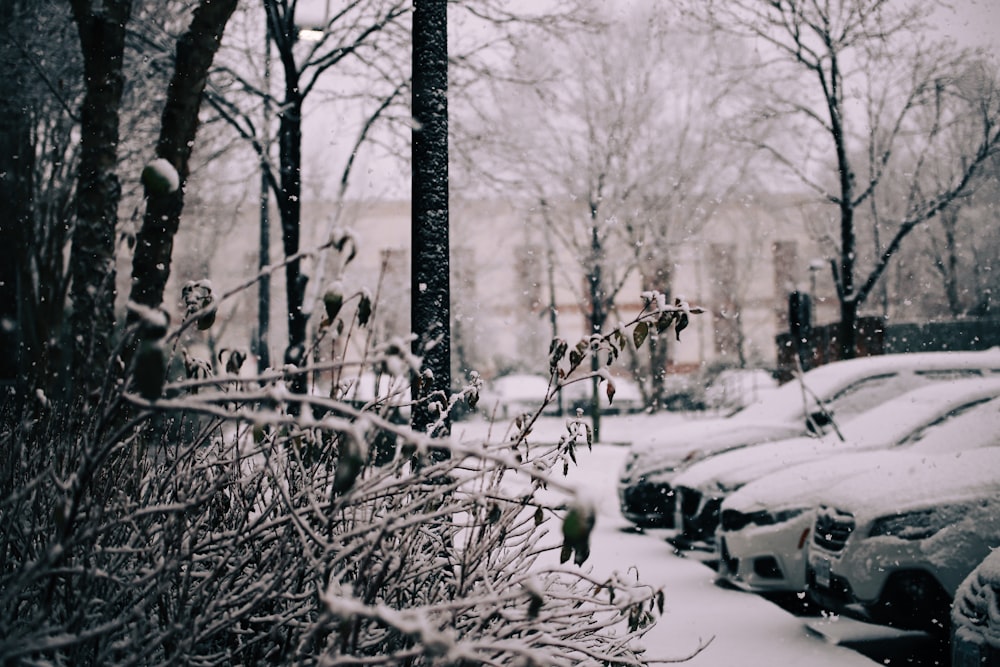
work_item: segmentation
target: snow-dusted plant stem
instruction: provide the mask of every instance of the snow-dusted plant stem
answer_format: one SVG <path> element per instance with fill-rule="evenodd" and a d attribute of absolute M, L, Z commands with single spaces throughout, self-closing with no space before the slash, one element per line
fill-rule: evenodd
<path fill-rule="evenodd" d="M 398 418 L 409 382 L 421 363 L 396 341 L 366 350 L 364 369 L 333 360 L 241 378 L 224 370 L 173 381 L 163 375 L 176 333 L 191 325 L 211 326 L 210 311 L 218 305 L 207 282 L 190 283 L 188 319 L 171 332 L 156 310 L 132 306 L 140 343 L 126 379 L 95 411 L 94 427 L 67 431 L 54 413 L 39 420 L 5 420 L 0 446 L 0 663 L 69 665 L 250 664 L 385 665 L 642 665 L 660 662 L 645 655 L 640 640 L 662 610 L 663 592 L 642 584 L 634 574 L 597 577 L 586 569 L 594 513 L 564 479 L 566 470 L 590 435 L 579 420 L 568 420 L 566 434 L 558 443 L 537 443 L 530 434 L 536 415 L 525 415 L 503 439 L 468 442 L 416 433 Z M 649 294 L 648 307 L 634 322 L 572 348 L 556 340 L 551 358 L 553 386 L 566 382 L 589 355 L 641 344 L 650 326 L 683 328 L 686 306 L 667 307 Z M 363 296 L 327 299 L 325 330 L 333 337 L 367 323 L 374 306 Z M 373 368 L 390 378 L 376 399 L 364 404 L 347 400 L 343 381 Z M 340 381 L 322 395 L 285 390 L 290 375 L 335 373 Z M 477 387 L 470 385 L 439 409 L 446 411 L 458 400 L 476 401 Z"/>

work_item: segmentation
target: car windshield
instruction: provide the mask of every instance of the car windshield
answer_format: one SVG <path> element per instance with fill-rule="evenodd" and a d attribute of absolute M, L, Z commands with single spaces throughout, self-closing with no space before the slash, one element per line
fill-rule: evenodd
<path fill-rule="evenodd" d="M 918 430 L 899 443 L 902 446 L 912 446 L 914 451 L 924 450 L 938 452 L 952 451 L 977 446 L 1000 445 L 1000 399 L 994 399 L 988 402 L 981 402 L 968 406 L 963 410 L 954 412 Z"/>
<path fill-rule="evenodd" d="M 886 370 L 880 373 L 874 372 L 860 377 L 856 367 L 838 372 L 837 363 L 811 371 L 804 376 L 805 390 L 797 379 L 788 382 L 769 394 L 763 399 L 748 406 L 737 414 L 740 419 L 750 421 L 796 421 L 805 419 L 806 407 L 811 414 L 824 410 L 841 421 L 848 419 L 909 391 L 940 381 L 951 380 L 961 377 L 977 377 L 982 374 L 974 369 L 920 372 Z"/>

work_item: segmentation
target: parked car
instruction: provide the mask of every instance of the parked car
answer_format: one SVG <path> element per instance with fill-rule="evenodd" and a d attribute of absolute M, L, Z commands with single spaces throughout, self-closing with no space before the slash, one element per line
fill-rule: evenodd
<path fill-rule="evenodd" d="M 947 352 L 888 355 L 841 361 L 816 368 L 804 374 L 800 380 L 787 383 L 731 416 L 711 419 L 694 418 L 665 432 L 650 433 L 648 437 L 633 443 L 620 472 L 617 491 L 623 516 L 640 527 L 674 527 L 675 502 L 672 481 L 679 472 L 707 455 L 742 447 L 824 431 L 832 418 L 841 421 L 905 392 L 933 382 L 965 376 L 972 377 L 1000 371 L 1000 347 L 978 352 Z"/>
<path fill-rule="evenodd" d="M 543 405 L 549 392 L 549 381 L 548 377 L 526 374 L 512 374 L 495 378 L 481 391 L 479 405 L 486 415 L 503 419 L 512 418 L 524 413 L 533 413 Z M 544 410 L 544 414 L 553 414 L 559 409 L 554 400 Z"/>
<path fill-rule="evenodd" d="M 748 369 L 735 368 L 722 370 L 706 388 L 704 394 L 705 408 L 726 411 L 732 411 L 740 409 L 762 398 L 770 391 L 777 389 L 779 385 L 772 372 L 765 369 Z"/>
<path fill-rule="evenodd" d="M 347 402 L 356 408 L 378 411 L 385 411 L 388 416 L 402 424 L 409 420 L 412 402 L 408 378 L 389 374 L 365 371 L 359 374 L 344 373 L 332 395 L 336 398 Z M 317 388 L 324 395 L 330 395 L 330 391 Z"/>
<path fill-rule="evenodd" d="M 906 393 L 858 415 L 819 438 L 800 437 L 731 451 L 708 457 L 694 464 L 678 475 L 673 482 L 677 496 L 675 525 L 681 529 L 674 542 L 682 547 L 701 541 L 712 542 L 719 523 L 720 506 L 727 495 L 753 480 L 794 465 L 854 452 L 884 449 L 914 442 L 914 436 L 928 426 L 965 411 L 1000 394 L 1000 373 L 995 376 L 935 383 Z"/>
<path fill-rule="evenodd" d="M 800 593 L 806 588 L 806 551 L 815 518 L 815 507 L 829 487 L 875 470 L 893 471 L 922 465 L 927 455 L 937 456 L 982 447 L 1000 447 L 1000 398 L 994 398 L 956 415 L 921 428 L 897 447 L 886 450 L 849 453 L 789 467 L 756 479 L 726 497 L 721 506 L 721 522 L 715 539 L 719 561 L 719 578 L 737 587 L 751 592 Z"/>
<path fill-rule="evenodd" d="M 950 606 L 960 584 L 1000 541 L 1000 448 L 991 447 L 926 458 L 922 465 L 872 472 L 841 483 L 824 493 L 817 512 L 808 552 L 807 589 L 810 599 L 826 610 L 900 628 L 923 630 L 944 635 L 950 627 Z"/>
<path fill-rule="evenodd" d="M 955 595 L 951 613 L 952 627 L 950 648 L 951 648 L 951 667 L 992 667 L 1000 664 L 1000 548 L 991 552 L 969 575 L 960 585 Z"/>
<path fill-rule="evenodd" d="M 604 414 L 629 414 L 639 412 L 645 409 L 645 405 L 640 388 L 635 382 L 623 377 L 613 377 L 614 389 L 613 401 L 608 399 L 607 390 L 607 381 L 602 379 L 599 384 L 598 393 L 599 404 Z M 574 414 L 577 409 L 582 410 L 586 415 L 590 411 L 593 392 L 593 383 L 590 377 L 567 384 L 563 389 L 563 403 L 569 414 Z"/>

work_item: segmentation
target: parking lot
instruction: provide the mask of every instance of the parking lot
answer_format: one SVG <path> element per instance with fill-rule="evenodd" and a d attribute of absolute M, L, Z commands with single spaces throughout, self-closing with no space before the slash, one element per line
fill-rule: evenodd
<path fill-rule="evenodd" d="M 686 417 L 670 413 L 654 416 L 640 415 L 609 417 L 604 422 L 605 441 L 619 444 L 596 444 L 591 452 L 579 452 L 577 467 L 570 470 L 569 479 L 597 506 L 598 518 L 591 545 L 593 554 L 585 565 L 597 574 L 630 573 L 648 584 L 664 588 L 666 603 L 664 615 L 643 640 L 650 658 L 679 659 L 697 653 L 686 664 L 709 667 L 736 665 L 770 667 L 777 664 L 841 667 L 883 665 L 948 666 L 947 647 L 921 633 L 898 631 L 834 616 L 817 614 L 791 600 L 772 600 L 717 584 L 712 555 L 698 551 L 680 555 L 667 540 L 675 531 L 665 529 L 637 530 L 619 514 L 615 488 L 616 478 L 628 448 L 622 444 L 651 429 L 670 428 L 671 424 Z M 566 420 L 547 416 L 535 427 L 536 442 L 559 437 Z M 456 424 L 455 434 L 473 434 L 485 426 L 476 422 Z"/>

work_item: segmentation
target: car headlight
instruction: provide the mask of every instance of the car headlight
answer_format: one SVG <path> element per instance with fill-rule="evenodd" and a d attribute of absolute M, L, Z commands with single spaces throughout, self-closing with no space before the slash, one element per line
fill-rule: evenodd
<path fill-rule="evenodd" d="M 724 509 L 721 515 L 721 526 L 724 531 L 733 531 L 740 530 L 748 525 L 767 526 L 783 523 L 792 519 L 806 512 L 806 508 L 793 508 L 774 512 L 761 510 L 745 514 L 736 510 Z"/>
<path fill-rule="evenodd" d="M 875 520 L 869 533 L 869 537 L 886 536 L 891 536 L 906 540 L 917 540 L 926 539 L 957 520 L 963 512 L 962 508 L 954 507 L 941 507 L 881 517 Z"/>

